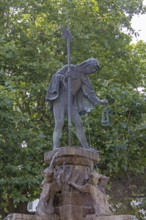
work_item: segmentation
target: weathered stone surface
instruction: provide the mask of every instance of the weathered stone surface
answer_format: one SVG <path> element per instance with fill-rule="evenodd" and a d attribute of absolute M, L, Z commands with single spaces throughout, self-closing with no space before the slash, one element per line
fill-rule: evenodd
<path fill-rule="evenodd" d="M 36 216 L 35 215 L 23 214 L 15 213 L 11 213 L 13 214 L 9 214 L 4 220 L 36 220 Z"/>
<path fill-rule="evenodd" d="M 60 212 L 60 216 L 61 216 L 60 220 L 83 220 L 82 209 L 82 208 L 78 206 L 66 205 L 64 206 L 60 206 L 59 210 Z"/>
<path fill-rule="evenodd" d="M 61 206 L 59 209 L 60 212 L 62 217 L 60 218 L 55 215 L 51 217 L 46 218 L 42 218 L 35 215 L 24 214 L 20 214 L 16 213 L 10 214 L 4 219 L 9 220 L 73 220 L 71 219 L 80 220 L 136 220 L 138 219 L 134 216 L 130 215 L 119 215 L 105 216 L 101 216 L 97 217 L 94 215 L 89 215 L 85 217 L 82 216 L 82 209 L 80 207 L 76 206 L 71 207 L 69 206 Z M 72 218 L 73 215 L 76 218 Z"/>
<path fill-rule="evenodd" d="M 16 213 L 12 213 L 8 215 L 4 220 L 62 220 L 60 219 L 55 215 L 51 216 L 47 218 L 43 218 L 35 215 L 25 214 Z"/>
<path fill-rule="evenodd" d="M 119 215 L 105 216 L 101 216 L 97 217 L 94 215 L 89 215 L 87 216 L 86 216 L 85 220 L 138 220 L 135 216 L 131 215 Z"/>
<path fill-rule="evenodd" d="M 63 147 L 53 151 L 45 153 L 44 158 L 45 162 L 51 164 L 44 172 L 44 178 L 42 186 L 42 191 L 36 214 L 41 217 L 48 216 L 53 214 L 58 216 L 62 220 L 78 220 L 84 219 L 88 215 L 98 215 L 111 215 L 112 213 L 109 209 L 109 205 L 107 201 L 107 197 L 105 193 L 104 189 L 109 179 L 108 177 L 98 174 L 93 166 L 99 162 L 99 153 L 94 149 L 84 149 L 79 147 L 74 146 L 70 147 Z"/>
<path fill-rule="evenodd" d="M 68 147 L 63 147 L 56 150 L 51 151 L 44 154 L 44 161 L 49 164 L 52 163 L 52 164 L 55 163 L 58 165 L 69 164 L 77 165 L 90 166 L 90 168 L 92 164 L 97 164 L 99 161 L 99 153 L 98 151 L 91 148 L 90 149 L 86 149 L 79 147 L 74 146 L 70 147 L 66 146 Z"/>
<path fill-rule="evenodd" d="M 42 190 L 37 208 L 36 215 L 16 214 L 16 213 L 8 215 L 4 220 L 136 220 L 136 216 L 126 215 L 115 215 L 110 211 L 105 190 L 109 178 L 97 172 L 93 166 L 99 162 L 99 155 L 98 151 L 94 150 L 86 150 L 82 148 L 72 147 L 64 147 L 44 154 L 44 161 L 50 165 L 43 171 L 44 178 L 41 185 L 42 186 Z"/>

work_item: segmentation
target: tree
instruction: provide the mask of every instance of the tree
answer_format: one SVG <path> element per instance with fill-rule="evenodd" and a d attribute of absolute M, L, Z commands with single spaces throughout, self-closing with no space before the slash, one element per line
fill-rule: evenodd
<path fill-rule="evenodd" d="M 0 73 L 1 77 L 0 94 L 0 122 L 1 166 L 0 173 L 1 177 L 0 184 L 0 190 L 1 212 L 4 217 L 9 212 L 22 212 L 22 207 L 26 207 L 27 201 L 37 198 L 39 194 L 40 173 L 43 168 L 43 152 L 51 150 L 52 140 L 52 132 L 54 124 L 50 113 L 44 99 L 47 88 L 51 75 L 55 72 L 67 62 L 66 45 L 65 41 L 61 36 L 60 26 L 65 27 L 69 25 L 72 33 L 71 52 L 71 63 L 79 63 L 90 57 L 96 57 L 100 60 L 101 69 L 98 75 L 93 76 L 91 80 L 99 97 L 107 97 L 110 103 L 114 103 L 109 106 L 111 124 L 109 128 L 101 127 L 100 122 L 101 108 L 95 109 L 89 116 L 89 127 L 87 117 L 83 118 L 85 124 L 87 136 L 90 136 L 91 144 L 96 148 L 102 150 L 100 167 L 101 172 L 111 176 L 113 187 L 118 182 L 120 187 L 115 190 L 109 190 L 110 196 L 114 192 L 114 196 L 119 202 L 119 189 L 125 193 L 120 198 L 126 204 L 124 198 L 133 199 L 135 195 L 144 195 L 145 153 L 145 96 L 138 92 L 137 88 L 141 86 L 145 86 L 145 51 L 146 45 L 142 41 L 135 45 L 131 45 L 131 33 L 134 33 L 130 25 L 131 18 L 135 14 L 144 13 L 145 10 L 142 4 L 142 0 L 132 0 L 126 1 L 112 0 L 108 1 L 86 0 L 72 0 L 68 1 L 64 0 L 44 0 L 40 1 L 34 0 L 17 1 L 19 0 L 7 1 L 1 0 L 1 9 L 0 18 L 1 26 L 0 55 L 1 68 Z M 65 125 L 64 130 L 64 135 L 61 144 L 62 146 L 67 143 L 67 128 Z M 122 31 L 123 27 L 129 29 L 129 35 Z M 130 208 L 126 205 L 122 209 L 126 212 Z M 73 143 L 78 144 L 74 134 L 73 139 Z M 126 188 L 129 182 L 131 188 Z M 141 184 L 140 190 L 137 184 Z"/>

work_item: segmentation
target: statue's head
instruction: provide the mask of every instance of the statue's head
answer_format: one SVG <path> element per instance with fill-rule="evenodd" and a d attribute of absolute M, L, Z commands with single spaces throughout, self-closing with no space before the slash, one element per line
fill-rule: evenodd
<path fill-rule="evenodd" d="M 80 64 L 78 66 L 80 71 L 86 74 L 92 74 L 98 71 L 100 67 L 99 64 L 98 60 L 94 58 L 90 58 Z"/>
<path fill-rule="evenodd" d="M 106 186 L 109 179 L 109 177 L 105 176 L 94 171 L 90 173 L 88 182 L 91 184 L 97 186 L 95 185 L 99 185 L 101 187 L 105 187 Z"/>
<path fill-rule="evenodd" d="M 47 178 L 48 182 L 52 182 L 54 177 L 54 170 L 53 172 L 52 168 L 49 167 L 45 169 L 42 173 L 45 179 L 46 178 Z"/>
<path fill-rule="evenodd" d="M 91 172 L 91 174 L 90 174 L 88 182 L 91 184 L 96 186 L 98 183 L 101 176 L 101 175 L 96 172 Z"/>

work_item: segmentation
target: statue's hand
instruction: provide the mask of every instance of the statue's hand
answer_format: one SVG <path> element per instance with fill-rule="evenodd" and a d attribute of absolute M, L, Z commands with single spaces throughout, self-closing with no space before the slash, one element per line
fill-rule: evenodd
<path fill-rule="evenodd" d="M 68 182 L 68 185 L 74 187 L 75 187 L 75 183 L 73 182 Z"/>
<path fill-rule="evenodd" d="M 72 186 L 74 184 L 72 182 L 68 182 L 68 185 Z"/>
<path fill-rule="evenodd" d="M 102 100 L 101 101 L 101 105 L 103 105 L 107 106 L 109 104 L 108 101 L 109 100 L 104 99 Z"/>

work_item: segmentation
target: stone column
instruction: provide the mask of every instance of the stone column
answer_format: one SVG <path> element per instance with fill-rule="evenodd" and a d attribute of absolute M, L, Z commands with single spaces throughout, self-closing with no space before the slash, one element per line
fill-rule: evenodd
<path fill-rule="evenodd" d="M 60 191 L 54 195 L 54 202 L 53 204 L 55 209 L 55 213 L 59 215 L 63 220 L 81 220 L 88 214 L 93 214 L 94 212 L 92 203 L 92 199 L 89 193 L 82 193 L 76 190 L 71 186 L 69 185 L 70 181 L 82 186 L 86 183 L 88 179 L 90 174 L 94 168 L 94 167 L 99 161 L 99 155 L 98 151 L 94 150 L 95 149 L 88 150 L 78 147 L 62 147 L 57 150 L 45 153 L 44 157 L 44 161 L 53 168 L 54 172 L 55 180 L 60 187 Z"/>

